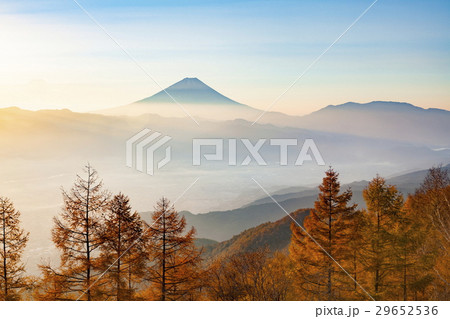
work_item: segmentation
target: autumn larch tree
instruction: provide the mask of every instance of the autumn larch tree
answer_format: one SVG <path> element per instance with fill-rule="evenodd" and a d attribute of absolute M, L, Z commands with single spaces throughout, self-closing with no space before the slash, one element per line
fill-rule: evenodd
<path fill-rule="evenodd" d="M 105 294 L 109 296 L 113 296 L 116 300 L 133 300 L 133 283 L 136 281 L 142 281 L 143 273 L 147 256 L 145 252 L 145 244 L 147 237 L 144 231 L 144 224 L 137 212 L 132 212 L 128 197 L 121 193 L 114 196 L 110 203 L 104 217 L 104 225 L 100 231 L 103 242 L 101 249 L 100 262 L 102 270 L 105 272 L 105 276 L 108 281 Z"/>
<path fill-rule="evenodd" d="M 84 168 L 85 177 L 77 176 L 76 182 L 69 192 L 63 190 L 64 207 L 60 216 L 54 218 L 54 226 L 52 230 L 52 239 L 56 246 L 61 251 L 60 260 L 60 269 L 54 270 L 49 266 L 42 267 L 48 272 L 64 278 L 65 286 L 70 297 L 77 299 L 81 297 L 87 300 L 92 300 L 95 292 L 100 283 L 96 283 L 98 272 L 98 251 L 104 241 L 100 234 L 100 227 L 102 227 L 102 215 L 108 206 L 110 196 L 108 192 L 103 189 L 103 184 L 98 177 L 97 171 L 88 164 Z"/>
<path fill-rule="evenodd" d="M 21 261 L 21 257 L 29 237 L 29 233 L 26 233 L 20 226 L 20 212 L 15 209 L 13 204 L 8 198 L 0 197 L 0 269 L 0 300 L 17 300 L 19 297 L 17 293 L 17 289 L 24 288 L 26 284 L 24 276 L 24 266 Z"/>
<path fill-rule="evenodd" d="M 366 279 L 364 275 L 364 267 L 361 261 L 363 254 L 365 239 L 365 230 L 367 226 L 367 216 L 365 212 L 360 210 L 354 210 L 344 215 L 344 222 L 346 225 L 342 235 L 344 239 L 342 243 L 347 248 L 343 250 L 343 254 L 340 259 L 341 260 L 341 264 L 353 278 L 349 283 L 349 285 L 354 287 L 349 290 L 345 299 L 352 300 L 366 300 L 367 296 L 366 292 L 362 291 L 359 286 L 358 283 L 363 286 L 366 286 Z M 351 278 L 344 278 L 344 280 Z"/>
<path fill-rule="evenodd" d="M 392 280 L 388 280 L 389 276 L 392 275 L 395 266 L 393 258 L 395 255 L 395 230 L 400 219 L 399 218 L 403 205 L 403 196 L 395 186 L 386 184 L 385 179 L 377 175 L 363 191 L 363 195 L 367 208 L 368 213 L 367 220 L 367 227 L 365 231 L 366 244 L 363 251 L 364 252 L 363 261 L 365 265 L 365 269 L 369 274 L 372 280 L 372 294 L 375 299 L 380 300 L 388 298 L 387 294 L 388 290 L 393 283 Z"/>
<path fill-rule="evenodd" d="M 338 180 L 338 174 L 331 167 L 326 173 L 322 183 L 319 187 L 319 196 L 309 216 L 305 218 L 303 226 L 308 233 L 315 239 L 316 243 L 299 227 L 294 224 L 291 225 L 292 235 L 290 250 L 290 255 L 295 266 L 299 280 L 300 289 L 303 290 L 307 299 L 334 300 L 345 298 L 345 293 L 353 288 L 353 282 L 349 282 L 348 277 L 330 257 L 329 254 L 338 262 L 343 263 L 348 254 L 346 227 L 348 227 L 348 220 L 347 215 L 353 214 L 357 205 L 349 205 L 352 195 L 351 191 L 347 190 L 340 194 L 340 184 Z"/>
<path fill-rule="evenodd" d="M 420 187 L 410 199 L 410 209 L 415 219 L 420 221 L 426 235 L 425 240 L 421 246 L 422 254 L 429 257 L 435 254 L 435 259 L 430 273 L 435 279 L 433 283 L 434 289 L 429 294 L 429 298 L 439 300 L 448 300 L 450 297 L 450 210 L 450 176 L 448 168 L 437 166 L 430 169 L 424 181 Z"/>
<path fill-rule="evenodd" d="M 399 288 L 397 292 L 393 297 L 399 300 L 412 300 L 425 299 L 428 294 L 426 292 L 433 280 L 434 276 L 430 273 L 436 259 L 437 249 L 431 249 L 426 243 L 430 233 L 429 224 L 423 221 L 423 218 L 417 215 L 413 208 L 414 204 L 413 196 L 409 196 L 403 208 L 398 217 L 398 222 L 393 230 L 394 240 L 394 272 L 392 281 L 398 283 Z"/>
<path fill-rule="evenodd" d="M 196 248 L 194 244 L 195 228 L 186 231 L 186 219 L 178 214 L 167 198 L 163 197 L 157 204 L 152 215 L 152 221 L 148 231 L 151 239 L 149 247 L 149 257 L 150 261 L 149 274 L 148 278 L 156 290 L 154 298 L 158 300 L 175 300 L 186 299 L 190 292 L 196 289 L 196 283 L 199 278 L 200 273 L 201 251 Z"/>

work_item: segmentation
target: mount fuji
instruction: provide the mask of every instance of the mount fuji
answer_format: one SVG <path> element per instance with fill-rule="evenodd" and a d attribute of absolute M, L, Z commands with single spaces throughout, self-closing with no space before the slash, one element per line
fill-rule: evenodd
<path fill-rule="evenodd" d="M 184 78 L 184 79 L 174 84 L 150 97 L 144 99 L 136 102 L 137 103 L 174 103 L 173 99 L 180 103 L 191 104 L 218 104 L 235 105 L 246 106 L 221 94 L 197 78 Z"/>
<path fill-rule="evenodd" d="M 247 119 L 253 119 L 257 117 L 261 111 L 233 100 L 221 94 L 197 78 L 184 78 L 184 79 L 151 96 L 127 105 L 112 108 L 95 112 L 106 115 L 120 115 L 135 116 L 145 114 L 157 114 L 164 117 L 185 117 L 191 115 L 195 118 L 199 118 L 213 120 L 229 120 L 238 118 Z"/>

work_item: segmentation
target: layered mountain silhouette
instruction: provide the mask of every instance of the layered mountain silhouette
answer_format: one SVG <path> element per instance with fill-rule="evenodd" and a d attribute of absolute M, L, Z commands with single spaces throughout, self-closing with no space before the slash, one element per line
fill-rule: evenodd
<path fill-rule="evenodd" d="M 278 243 L 272 243 L 270 239 L 285 236 L 270 234 L 276 227 L 290 222 L 284 218 L 287 214 L 272 200 L 274 199 L 288 212 L 294 212 L 301 208 L 300 221 L 301 223 L 308 209 L 313 207 L 319 193 L 317 187 L 306 188 L 300 187 L 294 189 L 290 188 L 280 190 L 270 198 L 264 197 L 237 209 L 225 211 L 216 211 L 204 214 L 193 214 L 189 212 L 182 212 L 188 223 L 196 228 L 199 236 L 219 241 L 226 241 L 218 246 L 217 253 L 231 245 L 237 245 L 242 246 L 245 241 L 249 247 L 254 247 L 254 245 L 264 243 L 271 247 L 277 247 Z M 421 170 L 388 178 L 386 182 L 391 185 L 395 185 L 405 197 L 409 194 L 413 194 L 423 181 L 429 170 Z M 353 193 L 352 202 L 358 204 L 358 208 L 365 208 L 363 197 L 363 189 L 368 186 L 369 181 L 359 181 L 342 185 L 341 189 L 351 189 Z M 444 168 L 450 172 L 450 163 Z M 296 216 L 300 213 L 296 212 Z"/>
<path fill-rule="evenodd" d="M 263 248 L 268 248 L 271 252 L 280 251 L 287 251 L 291 240 L 292 233 L 290 227 L 294 218 L 301 226 L 306 216 L 310 214 L 310 209 L 301 207 L 312 207 L 314 201 L 317 197 L 317 190 L 312 189 L 308 192 L 303 191 L 285 194 L 281 194 L 287 190 L 280 190 L 275 198 L 285 208 L 292 212 L 290 217 L 283 212 L 279 214 L 277 212 L 277 207 L 273 206 L 273 218 L 269 221 L 244 230 L 228 239 L 218 242 L 202 240 L 198 245 L 203 247 L 206 257 L 218 258 L 232 255 L 236 253 L 248 252 Z M 395 185 L 406 195 L 414 192 L 420 185 L 428 172 L 426 169 L 390 178 L 386 181 L 390 184 Z M 351 187 L 353 194 L 353 200 L 358 204 L 360 208 L 364 207 L 362 196 L 362 189 L 367 186 L 367 181 L 350 183 L 342 188 Z M 267 197 L 265 197 L 255 203 L 248 205 L 246 209 L 241 210 L 241 222 L 245 222 L 248 217 L 243 215 L 251 215 L 251 209 L 257 207 L 272 206 L 273 200 Z M 229 216 L 232 223 L 235 225 L 239 223 L 236 216 Z M 226 221 L 221 220 L 220 223 L 225 226 Z M 450 172 L 450 164 L 445 167 Z M 205 236 L 205 231 L 200 233 Z M 311 195 L 314 191 L 315 195 Z M 200 217 L 203 215 L 196 215 Z"/>
<path fill-rule="evenodd" d="M 317 198 L 318 193 L 317 188 L 306 189 L 300 187 L 295 191 L 291 189 L 280 190 L 273 196 L 290 214 L 291 218 L 275 204 L 271 198 L 266 197 L 249 204 L 238 210 L 223 212 L 216 212 L 200 215 L 194 215 L 184 212 L 186 219 L 199 229 L 199 234 L 203 236 L 208 235 L 214 238 L 218 238 L 224 233 L 220 232 L 208 232 L 208 229 L 225 229 L 232 232 L 228 239 L 224 238 L 219 242 L 203 239 L 198 241 L 198 245 L 204 248 L 205 256 L 215 258 L 228 256 L 238 252 L 248 252 L 267 247 L 270 251 L 286 251 L 290 243 L 291 237 L 291 231 L 290 226 L 294 218 L 299 224 L 303 224 L 304 218 L 309 215 L 311 209 L 305 207 L 313 207 L 313 203 Z M 395 185 L 405 196 L 415 191 L 424 180 L 428 170 L 421 170 L 386 179 L 388 184 Z M 353 202 L 358 203 L 359 208 L 364 208 L 364 204 L 361 191 L 367 186 L 368 181 L 360 181 L 344 185 L 342 189 L 351 188 L 353 192 Z M 272 210 L 272 214 L 261 214 L 267 218 L 266 222 L 250 225 L 248 221 L 252 220 L 256 211 L 268 211 Z M 224 225 L 231 224 L 234 226 L 234 231 Z M 450 172 L 450 164 L 444 168 Z M 202 217 L 207 225 L 203 225 Z M 241 232 L 235 232 L 241 228 Z"/>
<path fill-rule="evenodd" d="M 437 149 L 450 148 L 450 111 L 432 108 L 426 109 L 406 103 L 386 101 L 375 101 L 363 104 L 351 102 L 339 105 L 330 105 L 306 116 L 292 116 L 277 112 L 267 112 L 259 119 L 258 124 L 270 124 L 282 127 L 294 127 L 322 131 L 408 142 L 415 145 L 425 145 Z M 164 117 L 176 118 L 193 116 L 193 118 L 217 121 L 243 119 L 252 122 L 262 114 L 261 110 L 240 103 L 223 95 L 197 78 L 186 78 L 151 96 L 127 105 L 96 112 L 107 115 L 118 115 L 137 116 L 145 114 L 154 114 Z"/>
<path fill-rule="evenodd" d="M 323 131 L 344 133 L 377 138 L 391 139 L 411 142 L 415 144 L 424 144 L 429 146 L 444 147 L 450 147 L 450 112 L 445 110 L 432 108 L 426 109 L 407 103 L 379 101 L 373 101 L 373 102 L 362 104 L 350 102 L 340 105 L 331 105 L 305 116 L 301 117 L 297 123 L 302 127 L 307 128 L 312 128 Z"/>

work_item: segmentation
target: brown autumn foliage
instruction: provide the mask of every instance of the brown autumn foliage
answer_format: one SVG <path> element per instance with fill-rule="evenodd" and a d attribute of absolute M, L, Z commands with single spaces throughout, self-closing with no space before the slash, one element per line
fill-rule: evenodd
<path fill-rule="evenodd" d="M 394 248 L 396 237 L 395 230 L 400 219 L 400 215 L 403 205 L 403 197 L 393 185 L 387 185 L 385 179 L 377 175 L 369 184 L 363 192 L 363 196 L 367 206 L 367 221 L 364 233 L 365 244 L 363 248 L 362 260 L 368 280 L 367 287 L 373 297 L 378 300 L 384 300 L 389 296 L 389 292 L 392 288 L 393 283 L 391 276 L 395 269 Z"/>
<path fill-rule="evenodd" d="M 394 229 L 395 239 L 393 250 L 393 255 L 394 267 L 391 279 L 394 284 L 394 291 L 390 298 L 396 300 L 431 300 L 431 285 L 434 281 L 432 271 L 434 263 L 437 261 L 437 249 L 433 248 L 426 244 L 428 240 L 430 227 L 418 216 L 413 208 L 413 197 L 409 196 L 398 218 L 398 221 Z"/>
<path fill-rule="evenodd" d="M 78 175 L 75 184 L 69 192 L 63 190 L 64 207 L 59 217 L 54 217 L 54 226 L 52 232 L 52 240 L 61 253 L 60 258 L 60 265 L 56 270 L 49 265 L 41 265 L 44 275 L 48 275 L 54 278 L 54 282 L 63 282 L 62 299 L 70 299 L 95 300 L 101 297 L 97 280 L 100 274 L 99 267 L 99 251 L 104 242 L 99 230 L 103 225 L 102 215 L 107 209 L 110 197 L 109 193 L 103 189 L 103 183 L 98 178 L 97 172 L 88 163 L 84 170 L 85 177 Z"/>
<path fill-rule="evenodd" d="M 322 183 L 319 187 L 320 192 L 314 208 L 309 216 L 305 218 L 303 225 L 304 229 L 292 223 L 292 240 L 290 248 L 290 255 L 295 266 L 299 291 L 305 298 L 316 300 L 338 300 L 345 299 L 354 289 L 351 274 L 342 270 L 339 265 L 347 265 L 350 261 L 351 255 L 348 244 L 349 238 L 346 230 L 350 227 L 348 215 L 355 215 L 356 205 L 349 205 L 353 192 L 347 190 L 341 193 L 340 184 L 338 180 L 338 174 L 331 167 L 326 173 Z"/>
<path fill-rule="evenodd" d="M 156 206 L 152 218 L 152 222 L 148 229 L 149 236 L 148 255 L 150 265 L 147 270 L 147 278 L 151 283 L 152 299 L 159 300 L 183 300 L 192 299 L 192 295 L 199 288 L 201 269 L 200 270 L 201 256 L 201 251 L 197 249 L 194 244 L 195 229 L 193 228 L 186 232 L 186 220 L 176 212 L 173 206 L 167 198 L 162 197 Z"/>
<path fill-rule="evenodd" d="M 419 250 L 426 265 L 426 274 L 433 278 L 427 287 L 420 287 L 420 299 L 441 300 L 450 300 L 450 189 L 450 177 L 448 171 L 442 168 L 442 166 L 438 166 L 430 169 L 428 174 L 421 186 L 414 195 L 410 196 L 408 200 L 408 210 L 410 215 L 416 220 L 424 234 L 422 239 L 418 244 Z"/>
<path fill-rule="evenodd" d="M 289 258 L 282 253 L 278 252 L 271 256 L 267 248 L 262 248 L 255 251 L 243 253 L 238 253 L 228 257 L 216 260 L 209 269 L 206 292 L 209 300 L 234 301 L 275 301 L 288 300 L 293 298 L 291 280 L 293 275 Z"/>
<path fill-rule="evenodd" d="M 253 247 L 246 251 L 232 251 L 214 260 L 205 260 L 200 249 L 195 246 L 195 228 L 188 229 L 185 220 L 164 196 L 157 204 L 150 223 L 144 222 L 139 214 L 133 211 L 128 197 L 120 192 L 111 198 L 93 168 L 87 164 L 84 177 L 79 176 L 70 192 L 63 191 L 64 207 L 60 215 L 54 219 L 53 240 L 60 253 L 60 266 L 55 268 L 48 264 L 41 265 L 41 278 L 26 276 L 21 258 L 29 236 L 20 226 L 20 215 L 9 199 L 0 197 L 0 300 L 263 300 L 367 300 L 371 298 L 382 300 L 449 300 L 449 268 L 450 178 L 447 170 L 437 166 L 430 169 L 421 187 L 405 201 L 394 185 L 387 185 L 384 179 L 378 176 L 371 181 L 363 193 L 368 210 L 359 210 L 351 203 L 352 191 L 341 191 L 337 173 L 329 168 L 319 188 L 320 192 L 314 208 L 304 220 L 303 228 L 293 223 L 289 253 L 266 247 Z M 283 232 L 290 231 L 286 228 L 275 228 Z"/>
<path fill-rule="evenodd" d="M 8 198 L 0 197 L 0 300 L 16 300 L 20 298 L 19 289 L 26 288 L 26 280 L 24 277 L 25 270 L 24 265 L 21 261 L 22 254 L 28 240 L 29 236 L 20 226 L 20 212 L 15 209 L 13 204 Z"/>
<path fill-rule="evenodd" d="M 102 240 L 102 244 L 100 248 L 99 265 L 103 275 L 103 280 L 105 284 L 102 288 L 104 296 L 104 300 L 134 300 L 136 292 L 140 283 L 145 275 L 145 267 L 147 259 L 147 255 L 145 251 L 146 247 L 147 234 L 144 230 L 146 226 L 137 212 L 132 212 L 128 197 L 120 193 L 112 198 L 104 215 L 104 225 L 100 229 L 100 237 Z"/>

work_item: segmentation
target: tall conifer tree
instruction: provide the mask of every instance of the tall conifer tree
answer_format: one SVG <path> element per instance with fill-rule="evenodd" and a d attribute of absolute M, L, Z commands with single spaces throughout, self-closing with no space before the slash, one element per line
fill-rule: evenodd
<path fill-rule="evenodd" d="M 390 275 L 393 273 L 395 266 L 394 260 L 396 235 L 395 230 L 397 226 L 403 205 L 403 196 L 395 186 L 386 184 L 385 178 L 378 176 L 371 181 L 363 192 L 363 196 L 368 210 L 367 223 L 365 234 L 366 243 L 363 252 L 364 252 L 363 261 L 365 265 L 365 269 L 370 275 L 372 282 L 372 287 L 371 291 L 375 299 L 384 299 L 389 298 L 387 294 L 393 284 L 392 280 L 388 280 Z"/>
<path fill-rule="evenodd" d="M 29 238 L 29 233 L 26 233 L 20 226 L 20 212 L 15 209 L 13 204 L 8 198 L 0 197 L 0 289 L 0 300 L 15 300 L 19 298 L 17 290 L 24 287 L 26 284 L 23 276 L 25 271 L 23 263 L 21 261 L 22 254 Z"/>
<path fill-rule="evenodd" d="M 69 192 L 63 191 L 64 207 L 60 216 L 54 218 L 54 226 L 52 230 L 52 239 L 56 246 L 61 252 L 60 258 L 61 264 L 59 269 L 54 270 L 49 266 L 42 267 L 43 271 L 52 273 L 63 278 L 68 298 L 76 299 L 80 296 L 84 299 L 89 300 L 98 299 L 97 292 L 100 283 L 96 282 L 98 274 L 99 250 L 104 241 L 100 234 L 100 227 L 104 227 L 102 218 L 108 206 L 110 194 L 103 189 L 103 184 L 98 177 L 97 171 L 88 164 L 84 169 L 85 177 L 77 176 L 76 182 Z"/>
<path fill-rule="evenodd" d="M 330 256 L 340 263 L 348 256 L 346 229 L 348 225 L 348 215 L 353 214 L 356 205 L 349 205 L 352 195 L 351 191 L 347 190 L 340 194 L 340 184 L 338 180 L 338 174 L 331 167 L 326 173 L 322 183 L 319 187 L 320 193 L 312 211 L 309 216 L 305 218 L 303 226 L 308 233 L 314 238 L 316 243 L 298 226 L 292 223 L 292 239 L 290 247 L 290 255 L 295 265 L 300 280 L 299 284 L 307 299 L 326 300 L 332 300 L 343 299 L 347 291 L 351 289 L 348 282 L 348 277 L 333 260 Z"/>
<path fill-rule="evenodd" d="M 196 283 L 200 274 L 201 251 L 196 248 L 194 244 L 195 228 L 186 231 L 186 219 L 178 214 L 167 198 L 163 197 L 156 205 L 149 231 L 151 240 L 149 250 L 150 263 L 149 274 L 149 279 L 153 284 L 156 289 L 155 295 L 155 299 L 162 300 L 176 300 L 185 299 L 191 291 L 197 288 Z"/>
<path fill-rule="evenodd" d="M 145 242 L 146 238 L 144 230 L 144 223 L 137 212 L 132 212 L 128 197 L 120 193 L 114 196 L 109 205 L 104 218 L 104 225 L 101 229 L 101 236 L 103 243 L 101 247 L 100 266 L 103 271 L 106 271 L 105 278 L 108 282 L 105 294 L 109 296 L 113 296 L 116 300 L 132 300 L 134 291 L 134 283 L 142 278 L 146 260 L 145 247 Z"/>

